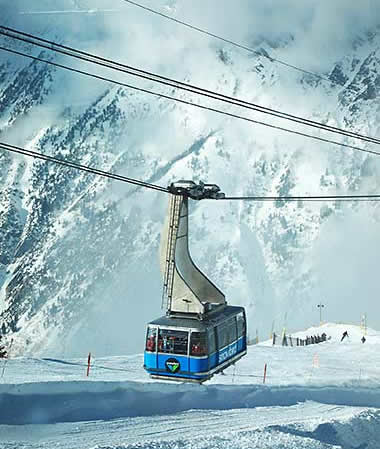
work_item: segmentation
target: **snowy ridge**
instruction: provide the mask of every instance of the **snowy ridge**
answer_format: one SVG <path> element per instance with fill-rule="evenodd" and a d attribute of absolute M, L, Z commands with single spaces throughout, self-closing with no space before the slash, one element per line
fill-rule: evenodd
<path fill-rule="evenodd" d="M 339 343 L 344 332 L 347 331 L 348 335 L 347 339 L 350 343 L 357 344 L 361 343 L 362 336 L 364 336 L 368 344 L 373 344 L 378 345 L 380 342 L 380 333 L 370 328 L 366 327 L 364 322 L 360 325 L 349 323 L 322 323 L 322 324 L 313 326 L 305 330 L 291 332 L 291 331 L 284 329 L 287 335 L 297 338 L 304 338 L 307 336 L 326 334 L 330 343 Z M 271 346 L 273 341 L 269 339 L 258 344 L 262 345 Z M 281 335 L 279 332 L 277 335 Z"/>

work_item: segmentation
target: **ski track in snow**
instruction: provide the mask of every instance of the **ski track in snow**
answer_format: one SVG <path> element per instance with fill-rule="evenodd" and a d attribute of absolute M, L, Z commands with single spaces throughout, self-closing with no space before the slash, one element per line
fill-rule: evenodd
<path fill-rule="evenodd" d="M 59 447 L 96 448 L 194 448 L 227 447 L 246 448 L 251 447 L 270 448 L 321 448 L 340 447 L 343 442 L 346 448 L 358 448 L 357 442 L 366 438 L 371 428 L 379 429 L 380 417 L 378 413 L 360 408 L 332 406 L 310 402 L 289 407 L 260 407 L 253 409 L 201 411 L 192 410 L 174 415 L 128 418 L 114 420 L 57 424 L 53 425 L 1 426 L 2 430 L 10 445 L 16 443 L 26 444 L 20 447 L 52 447 L 55 442 L 59 441 Z M 347 431 L 353 427 L 356 435 L 351 446 L 347 445 Z"/>

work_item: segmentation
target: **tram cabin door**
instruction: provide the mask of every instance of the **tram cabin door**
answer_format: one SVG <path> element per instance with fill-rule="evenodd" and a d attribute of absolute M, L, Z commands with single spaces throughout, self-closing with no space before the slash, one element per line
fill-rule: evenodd
<path fill-rule="evenodd" d="M 189 360 L 190 365 L 189 368 L 191 373 L 207 372 L 209 369 L 208 346 L 207 337 L 207 333 L 204 331 L 192 330 L 190 336 L 190 347 L 189 351 L 190 355 Z"/>
<path fill-rule="evenodd" d="M 209 362 L 208 369 L 210 370 L 215 367 L 218 363 L 217 341 L 217 337 L 216 328 L 213 326 L 207 329 L 208 347 L 208 354 Z"/>
<path fill-rule="evenodd" d="M 182 330 L 171 328 L 163 328 L 159 327 L 158 334 L 158 351 L 157 368 L 161 370 L 168 370 L 168 365 L 167 361 L 171 359 L 172 362 L 179 363 L 179 371 L 184 372 L 188 372 L 189 370 L 188 345 L 189 346 L 189 330 Z"/>
<path fill-rule="evenodd" d="M 149 368 L 157 369 L 157 343 L 158 327 L 148 326 L 147 333 L 146 341 L 145 354 L 146 363 Z"/>

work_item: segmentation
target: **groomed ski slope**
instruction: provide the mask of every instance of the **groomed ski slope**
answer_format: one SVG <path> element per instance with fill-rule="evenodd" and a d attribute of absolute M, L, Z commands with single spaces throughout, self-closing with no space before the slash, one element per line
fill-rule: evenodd
<path fill-rule="evenodd" d="M 0 384 L 0 448 L 68 447 L 93 448 L 178 448 L 247 447 L 272 448 L 380 448 L 380 333 L 368 329 L 365 343 L 361 344 L 362 330 L 357 326 L 326 324 L 318 328 L 295 334 L 300 337 L 324 332 L 332 338 L 324 343 L 303 347 L 272 347 L 269 341 L 250 347 L 248 355 L 235 366 L 202 385 L 151 381 L 142 368 L 142 355 L 93 359 L 90 376 L 86 379 L 86 360 L 70 360 L 18 358 L 9 360 Z M 268 368 L 265 386 L 262 377 L 265 362 Z M 339 342 L 344 329 L 348 331 L 349 338 Z"/>

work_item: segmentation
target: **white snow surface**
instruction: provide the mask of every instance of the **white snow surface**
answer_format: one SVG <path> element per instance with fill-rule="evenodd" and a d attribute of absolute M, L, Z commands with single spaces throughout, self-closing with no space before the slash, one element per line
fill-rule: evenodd
<path fill-rule="evenodd" d="M 147 448 L 313 448 L 377 449 L 380 426 L 380 333 L 370 329 L 364 330 L 358 326 L 328 323 L 293 335 L 298 336 L 326 333 L 330 339 L 326 342 L 305 347 L 291 347 L 271 346 L 269 341 L 249 347 L 247 356 L 234 366 L 202 385 L 151 380 L 142 368 L 143 355 L 93 358 L 89 377 L 86 377 L 87 359 L 11 358 L 0 365 L 0 374 L 5 370 L 0 385 L 0 448 Z M 267 382 L 263 385 L 263 367 L 267 363 Z M 349 337 L 341 342 L 341 336 L 346 329 Z M 366 332 L 366 343 L 360 342 Z"/>

